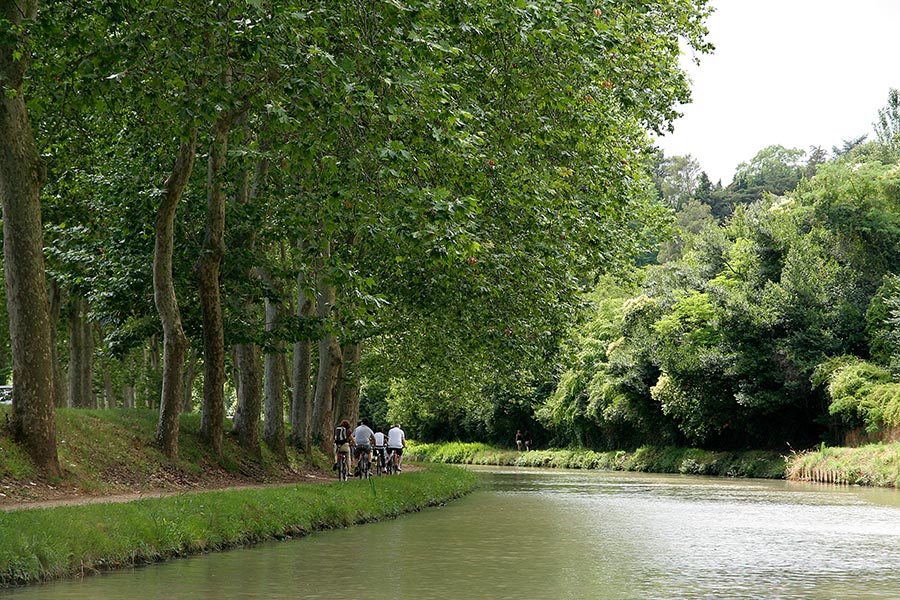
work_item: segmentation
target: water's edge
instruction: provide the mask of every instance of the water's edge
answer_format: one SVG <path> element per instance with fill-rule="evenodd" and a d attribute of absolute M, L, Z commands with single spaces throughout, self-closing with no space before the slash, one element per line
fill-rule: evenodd
<path fill-rule="evenodd" d="M 623 451 L 596 452 L 588 449 L 557 449 L 521 451 L 491 447 L 484 444 L 451 442 L 440 444 L 412 444 L 408 454 L 416 460 L 435 463 L 552 468 L 587 469 L 642 472 L 773 479 L 882 487 L 900 487 L 900 444 L 875 444 L 853 448 L 834 448 L 822 447 L 814 450 L 784 454 L 774 451 L 713 451 L 691 448 L 645 446 L 629 452 Z"/>
<path fill-rule="evenodd" d="M 469 493 L 476 487 L 476 476 L 466 470 L 442 465 L 432 465 L 420 471 L 363 481 L 243 490 L 203 492 L 117 504 L 91 505 L 22 510 L 0 514 L 0 588 L 93 574 L 268 541 L 305 536 L 311 532 L 373 522 L 445 503 Z"/>

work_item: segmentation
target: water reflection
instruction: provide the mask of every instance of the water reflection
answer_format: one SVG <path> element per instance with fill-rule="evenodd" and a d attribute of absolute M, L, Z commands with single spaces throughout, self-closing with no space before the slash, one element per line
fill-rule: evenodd
<path fill-rule="evenodd" d="M 437 600 L 496 599 L 804 598 L 900 598 L 900 494 L 892 491 L 745 480 L 591 472 L 481 469 L 484 489 L 449 506 L 369 526 L 316 534 L 304 539 L 178 561 L 131 571 L 7 592 L 1 596 L 56 599 L 151 598 L 296 599 L 355 598 Z"/>

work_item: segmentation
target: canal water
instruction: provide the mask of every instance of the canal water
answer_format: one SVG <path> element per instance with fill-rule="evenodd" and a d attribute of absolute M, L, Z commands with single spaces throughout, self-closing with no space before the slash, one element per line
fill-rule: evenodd
<path fill-rule="evenodd" d="M 342 530 L 317 533 L 306 538 L 197 557 L 88 578 L 0 592 L 0 598 L 69 600 L 142 599 L 294 599 L 509 600 L 730 598 L 739 599 L 900 599 L 900 495 L 897 491 L 772 481 L 580 471 L 478 468 L 483 484 L 480 490 L 459 501 L 394 520 Z"/>

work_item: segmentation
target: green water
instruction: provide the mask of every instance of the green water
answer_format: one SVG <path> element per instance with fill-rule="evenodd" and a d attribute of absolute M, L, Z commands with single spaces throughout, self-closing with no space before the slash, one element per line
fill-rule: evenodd
<path fill-rule="evenodd" d="M 315 534 L 307 538 L 181 560 L 138 569 L 0 593 L 0 597 L 59 600 L 145 598 L 168 600 L 197 599 L 406 599 L 410 600 L 731 598 L 862 599 L 900 598 L 900 494 L 894 491 L 778 482 L 577 471 L 479 469 L 485 483 L 480 491 L 447 506 L 377 524 Z"/>

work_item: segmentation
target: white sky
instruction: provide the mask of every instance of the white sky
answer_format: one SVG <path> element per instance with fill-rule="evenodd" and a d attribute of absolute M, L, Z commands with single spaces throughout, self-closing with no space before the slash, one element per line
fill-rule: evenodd
<path fill-rule="evenodd" d="M 810 146 L 821 146 L 827 150 L 865 133 L 873 140 L 872 124 L 887 101 L 889 88 L 900 88 L 900 0 L 711 0 L 716 12 L 708 19 L 709 39 L 716 47 L 714 54 L 702 56 L 700 67 L 688 66 L 693 82 L 693 102 L 680 108 L 684 116 L 675 123 L 675 132 L 656 141 L 668 156 L 692 154 L 714 182 L 730 183 L 736 166 L 753 158 L 758 151 L 772 144 L 808 151 Z"/>

